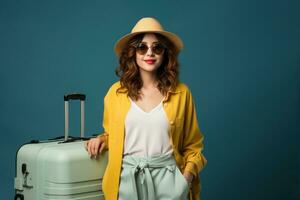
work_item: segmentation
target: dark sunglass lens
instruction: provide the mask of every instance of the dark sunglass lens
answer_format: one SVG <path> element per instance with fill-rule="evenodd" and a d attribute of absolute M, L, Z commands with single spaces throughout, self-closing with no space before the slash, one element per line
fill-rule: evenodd
<path fill-rule="evenodd" d="M 154 46 L 153 47 L 153 52 L 156 54 L 160 54 L 164 51 L 164 47 L 162 45 L 158 44 Z"/>
<path fill-rule="evenodd" d="M 136 51 L 140 54 L 145 54 L 146 53 L 148 49 L 147 45 L 143 44 L 139 44 L 137 47 Z"/>

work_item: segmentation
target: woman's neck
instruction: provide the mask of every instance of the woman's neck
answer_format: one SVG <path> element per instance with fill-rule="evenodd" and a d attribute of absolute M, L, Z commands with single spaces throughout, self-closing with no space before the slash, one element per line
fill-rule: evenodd
<path fill-rule="evenodd" d="M 141 86 L 145 89 L 152 88 L 157 86 L 157 83 L 156 74 L 153 72 L 140 71 L 141 78 L 143 82 L 143 86 Z"/>

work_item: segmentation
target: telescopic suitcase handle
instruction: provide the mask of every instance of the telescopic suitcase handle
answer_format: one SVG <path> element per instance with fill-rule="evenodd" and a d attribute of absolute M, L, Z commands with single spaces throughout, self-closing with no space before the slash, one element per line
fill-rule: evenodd
<path fill-rule="evenodd" d="M 80 137 L 83 138 L 84 136 L 85 118 L 85 105 L 86 95 L 84 94 L 75 93 L 71 94 L 68 94 L 64 95 L 65 111 L 65 132 L 64 141 L 67 141 L 69 136 L 69 101 L 72 100 L 80 100 L 81 115 L 80 119 L 81 117 L 80 133 Z"/>

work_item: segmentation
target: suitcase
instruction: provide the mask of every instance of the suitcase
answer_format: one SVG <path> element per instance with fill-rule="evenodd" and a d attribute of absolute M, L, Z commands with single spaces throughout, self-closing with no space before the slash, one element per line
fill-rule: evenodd
<path fill-rule="evenodd" d="M 84 138 L 84 115 L 85 95 L 81 94 L 64 95 L 65 107 L 65 135 L 60 137 L 43 141 L 34 140 L 21 146 L 17 152 L 16 157 L 16 174 L 14 182 L 15 194 L 14 200 L 66 200 L 70 199 L 77 200 L 99 200 L 104 199 L 101 182 L 107 163 L 107 153 L 105 152 L 95 158 L 90 158 L 84 146 L 84 141 L 90 138 Z M 81 132 L 80 137 L 75 137 L 69 136 L 69 100 L 80 100 L 81 104 Z"/>

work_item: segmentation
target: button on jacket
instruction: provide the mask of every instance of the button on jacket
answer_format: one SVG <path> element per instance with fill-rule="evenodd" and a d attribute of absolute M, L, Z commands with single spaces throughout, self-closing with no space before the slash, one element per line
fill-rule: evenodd
<path fill-rule="evenodd" d="M 188 171 L 192 173 L 194 177 L 189 194 L 189 200 L 199 200 L 199 193 L 201 189 L 201 185 L 198 173 L 203 169 L 207 162 L 206 158 L 202 154 L 204 137 L 198 126 L 196 111 L 192 95 L 188 87 L 183 83 L 179 83 L 175 89 L 169 91 L 163 100 L 163 107 L 167 115 L 170 124 L 168 132 L 170 141 L 172 146 L 176 163 L 182 173 Z M 120 86 L 120 80 L 111 86 L 104 98 L 103 124 L 104 132 L 98 136 L 105 142 L 105 148 L 108 152 L 109 158 L 102 184 L 106 200 L 117 200 L 119 187 L 122 161 L 125 135 L 125 121 L 126 115 L 130 107 L 130 100 L 125 89 L 117 91 Z"/>

